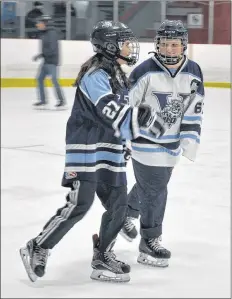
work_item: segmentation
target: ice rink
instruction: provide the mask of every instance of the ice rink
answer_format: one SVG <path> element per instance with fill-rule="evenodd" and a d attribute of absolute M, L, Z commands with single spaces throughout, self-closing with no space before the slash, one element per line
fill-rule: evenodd
<path fill-rule="evenodd" d="M 146 267 L 137 263 L 139 237 L 131 244 L 119 236 L 115 248 L 118 257 L 132 264 L 131 281 L 126 284 L 117 284 L 92 281 L 90 277 L 91 272 L 92 244 L 91 237 L 93 233 L 98 232 L 103 207 L 97 198 L 87 216 L 72 229 L 52 251 L 48 261 L 46 276 L 34 284 L 29 281 L 21 261 L 19 250 L 29 239 L 37 235 L 45 223 L 65 201 L 67 190 L 60 185 L 64 166 L 65 133 L 66 125 L 74 97 L 75 88 L 64 88 L 69 107 L 68 111 L 40 111 L 32 110 L 31 103 L 36 100 L 36 93 L 33 88 L 9 89 L 1 89 L 1 185 L 2 189 L 1 206 L 1 267 L 2 298 L 112 298 L 230 298 L 230 172 L 230 116 L 230 89 L 206 89 L 206 94 L 201 144 L 197 161 L 193 164 L 183 157 L 175 169 L 169 185 L 169 193 L 163 231 L 163 245 L 172 251 L 172 256 L 169 267 L 164 269 Z M 131 163 L 128 164 L 128 189 L 132 187 L 134 179 Z M 55 104 L 53 90 L 49 88 L 48 92 L 51 105 Z"/>

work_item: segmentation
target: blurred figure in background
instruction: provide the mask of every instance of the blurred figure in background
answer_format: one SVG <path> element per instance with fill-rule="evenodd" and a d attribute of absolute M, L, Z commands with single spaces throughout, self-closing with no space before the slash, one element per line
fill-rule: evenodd
<path fill-rule="evenodd" d="M 34 8 L 30 11 L 27 14 L 25 18 L 25 25 L 27 36 L 27 38 L 36 39 L 40 37 L 40 33 L 36 27 L 36 20 L 43 15 L 43 5 L 41 2 L 37 1 L 35 1 L 34 4 Z"/>
<path fill-rule="evenodd" d="M 56 108 L 61 109 L 65 107 L 66 102 L 63 94 L 57 79 L 57 67 L 59 63 L 59 53 L 58 34 L 56 30 L 53 25 L 51 17 L 47 15 L 43 15 L 37 20 L 36 25 L 39 30 L 43 32 L 41 36 L 41 53 L 33 57 L 33 61 L 37 61 L 38 59 L 43 58 L 43 63 L 41 64 L 39 74 L 37 80 L 38 80 L 39 98 L 39 102 L 34 104 L 35 108 L 44 109 L 47 103 L 45 94 L 44 83 L 45 78 L 49 75 L 55 88 L 56 94 L 58 100 L 55 106 Z"/>

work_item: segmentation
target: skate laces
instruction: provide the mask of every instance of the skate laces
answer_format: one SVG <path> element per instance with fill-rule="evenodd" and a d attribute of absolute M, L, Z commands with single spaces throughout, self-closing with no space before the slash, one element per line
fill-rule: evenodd
<path fill-rule="evenodd" d="M 117 263 L 119 265 L 123 265 L 124 263 L 116 259 L 116 257 L 115 253 L 111 250 L 112 251 L 108 251 L 104 252 L 104 255 L 105 259 L 109 262 Z"/>
<path fill-rule="evenodd" d="M 151 238 L 148 240 L 148 244 L 153 250 L 158 251 L 166 249 L 162 246 L 161 247 L 160 241 L 162 240 L 161 236 L 157 238 Z"/>
<path fill-rule="evenodd" d="M 124 226 L 127 230 L 128 231 L 130 232 L 135 226 L 132 221 L 133 218 L 131 217 L 127 217 L 125 222 Z"/>
<path fill-rule="evenodd" d="M 44 266 L 45 268 L 47 260 L 49 254 L 49 250 L 47 249 L 45 249 L 36 244 L 35 243 L 34 251 L 35 259 L 38 261 L 39 265 Z"/>

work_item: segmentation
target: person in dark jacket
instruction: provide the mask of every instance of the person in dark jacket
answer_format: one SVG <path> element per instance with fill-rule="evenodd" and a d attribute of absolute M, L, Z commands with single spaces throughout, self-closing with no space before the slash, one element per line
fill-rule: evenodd
<path fill-rule="evenodd" d="M 40 32 L 37 30 L 36 25 L 36 20 L 43 15 L 43 13 L 42 9 L 43 5 L 41 2 L 37 1 L 35 1 L 34 4 L 34 8 L 30 11 L 27 14 L 25 18 L 25 26 L 28 39 L 29 38 L 34 39 L 38 39 L 40 36 Z"/>
<path fill-rule="evenodd" d="M 43 109 L 47 103 L 45 95 L 44 84 L 44 79 L 50 74 L 52 81 L 55 88 L 58 101 L 55 107 L 60 109 L 65 107 L 66 102 L 63 94 L 57 79 L 57 67 L 59 64 L 59 51 L 58 38 L 58 34 L 56 30 L 53 26 L 51 17 L 47 15 L 44 15 L 37 19 L 36 27 L 44 33 L 41 36 L 41 53 L 32 58 L 36 61 L 41 58 L 43 58 L 43 62 L 41 65 L 39 73 L 37 80 L 38 80 L 39 98 L 40 98 L 39 102 L 35 103 L 34 106 L 38 108 Z"/>

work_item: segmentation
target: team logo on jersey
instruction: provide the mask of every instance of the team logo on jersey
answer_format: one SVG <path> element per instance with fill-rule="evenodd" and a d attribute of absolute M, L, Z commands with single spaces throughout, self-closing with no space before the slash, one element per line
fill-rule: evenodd
<path fill-rule="evenodd" d="M 75 172 L 65 172 L 65 178 L 68 179 L 75 179 L 73 178 L 77 177 L 77 173 Z"/>
<path fill-rule="evenodd" d="M 196 94 L 197 91 L 201 82 L 199 80 L 195 79 L 193 79 L 190 84 L 191 94 L 191 95 Z"/>
<path fill-rule="evenodd" d="M 168 124 L 169 128 L 174 124 L 178 121 L 177 120 L 181 118 L 184 112 L 185 102 L 188 97 L 189 99 L 189 94 L 177 93 L 179 94 L 169 93 L 164 93 L 153 91 L 152 90 L 152 94 L 157 100 L 158 105 L 159 104 L 160 108 L 160 112 L 161 116 L 165 122 L 166 123 Z"/>

